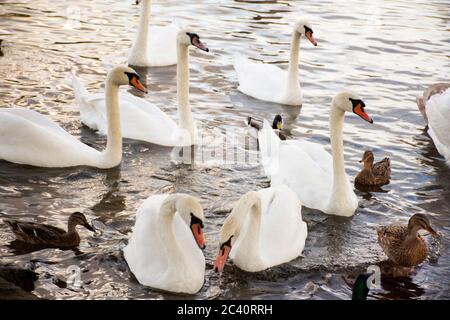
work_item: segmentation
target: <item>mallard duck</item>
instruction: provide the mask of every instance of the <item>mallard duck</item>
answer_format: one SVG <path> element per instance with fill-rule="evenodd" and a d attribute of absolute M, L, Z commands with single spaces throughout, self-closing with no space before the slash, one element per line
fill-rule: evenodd
<path fill-rule="evenodd" d="M 391 176 L 390 159 L 387 157 L 380 161 L 374 164 L 374 156 L 372 151 L 365 151 L 360 163 L 364 163 L 364 167 L 358 174 L 355 179 L 355 184 L 364 185 L 376 186 L 380 186 L 389 183 L 390 177 Z"/>
<path fill-rule="evenodd" d="M 95 232 L 94 227 L 88 223 L 86 218 L 81 212 L 76 212 L 71 214 L 68 221 L 68 231 L 53 226 L 28 222 L 23 222 L 12 220 L 3 220 L 10 228 L 15 235 L 17 240 L 33 246 L 41 246 L 47 248 L 61 248 L 65 249 L 78 247 L 80 241 L 80 237 L 76 229 L 76 225 L 81 225 L 93 232 Z"/>
<path fill-rule="evenodd" d="M 426 242 L 418 233 L 421 229 L 430 232 L 433 236 L 437 236 L 437 234 L 430 225 L 429 219 L 423 214 L 415 214 L 410 219 L 407 226 L 393 225 L 377 228 L 378 241 L 383 250 L 395 267 L 393 271 L 393 275 L 396 276 L 407 274 L 412 270 L 412 268 L 421 263 L 425 260 L 428 254 L 428 248 Z"/>
<path fill-rule="evenodd" d="M 283 120 L 281 115 L 277 114 L 274 118 L 272 124 L 272 128 L 281 140 L 286 140 L 286 135 L 282 132 L 283 128 Z M 252 127 L 258 130 L 261 130 L 263 126 L 263 123 L 249 116 L 248 118 L 247 116 L 247 124 Z"/>
<path fill-rule="evenodd" d="M 352 300 L 367 300 L 367 296 L 370 290 L 370 289 L 367 285 L 368 278 L 372 275 L 369 273 L 363 273 L 359 274 L 355 281 L 353 285 L 352 292 Z"/>

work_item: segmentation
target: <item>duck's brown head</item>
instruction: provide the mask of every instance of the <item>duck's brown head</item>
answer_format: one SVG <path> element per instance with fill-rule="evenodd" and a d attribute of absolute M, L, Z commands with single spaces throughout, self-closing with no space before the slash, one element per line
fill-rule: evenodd
<path fill-rule="evenodd" d="M 373 152 L 368 150 L 369 151 L 365 151 L 362 158 L 359 162 L 362 163 L 366 164 L 367 163 L 373 164 L 374 160 L 374 157 Z"/>
<path fill-rule="evenodd" d="M 95 232 L 96 231 L 94 227 L 90 224 L 88 222 L 84 214 L 80 212 L 74 212 L 74 214 L 73 212 L 69 218 L 68 227 L 69 232 L 70 231 L 74 231 L 77 225 L 81 225 L 93 232 Z"/>
<path fill-rule="evenodd" d="M 410 219 L 408 225 L 408 230 L 413 231 L 411 232 L 416 232 L 420 230 L 425 230 L 429 232 L 434 236 L 438 236 L 435 230 L 430 226 L 430 224 L 429 220 L 427 216 L 423 214 L 414 214 Z"/>

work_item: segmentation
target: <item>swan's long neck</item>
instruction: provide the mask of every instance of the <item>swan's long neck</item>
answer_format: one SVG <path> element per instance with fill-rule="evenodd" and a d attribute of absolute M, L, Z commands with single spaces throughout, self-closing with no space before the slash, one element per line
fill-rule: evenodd
<path fill-rule="evenodd" d="M 333 105 L 331 109 L 330 122 L 330 134 L 332 150 L 333 168 L 333 185 L 332 190 L 331 201 L 342 199 L 342 197 L 345 197 L 348 192 L 348 182 L 345 170 L 343 148 L 343 136 L 342 138 L 344 120 L 345 116 L 345 111 Z"/>
<path fill-rule="evenodd" d="M 300 42 L 300 35 L 295 28 L 292 35 L 292 38 L 290 56 L 288 71 L 288 90 L 295 90 L 299 88 L 298 71 L 299 52 Z"/>
<path fill-rule="evenodd" d="M 164 249 L 168 258 L 169 262 L 169 266 L 177 267 L 183 264 L 184 256 L 182 251 L 179 246 L 175 236 L 173 225 L 173 221 L 176 211 L 176 203 L 182 196 L 177 194 L 173 194 L 168 196 L 163 202 L 161 206 L 159 215 L 160 231 L 161 237 L 164 244 Z"/>
<path fill-rule="evenodd" d="M 151 11 L 151 0 L 143 0 L 141 6 L 140 17 L 138 29 L 137 34 L 132 50 L 132 52 L 138 52 L 144 56 L 148 55 L 147 54 L 148 42 L 148 36 L 149 26 Z"/>
<path fill-rule="evenodd" d="M 112 164 L 117 165 L 120 163 L 122 155 L 122 139 L 120 118 L 119 101 L 119 86 L 115 84 L 113 79 L 111 75 L 108 75 L 106 86 L 105 96 L 107 119 L 108 124 L 107 141 L 107 145 L 105 150 L 103 154 L 103 161 L 110 165 Z"/>
<path fill-rule="evenodd" d="M 178 107 L 179 123 L 179 127 L 188 131 L 192 139 L 194 138 L 194 124 L 192 116 L 191 109 L 189 102 L 189 47 L 178 42 L 177 47 L 177 56 L 178 60 L 177 65 L 177 91 Z"/>
<path fill-rule="evenodd" d="M 249 219 L 246 230 L 240 230 L 239 234 L 243 237 L 240 241 L 240 245 L 234 259 L 238 262 L 239 259 L 244 264 L 248 266 L 256 266 L 262 264 L 260 241 L 261 215 L 261 200 L 256 192 L 250 192 L 241 199 L 235 213 L 240 228 L 241 228 L 247 215 Z"/>

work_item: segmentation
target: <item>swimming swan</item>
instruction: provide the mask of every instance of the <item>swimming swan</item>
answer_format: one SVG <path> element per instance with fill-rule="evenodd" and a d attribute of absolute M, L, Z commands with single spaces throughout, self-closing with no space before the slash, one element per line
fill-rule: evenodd
<path fill-rule="evenodd" d="M 307 224 L 302 220 L 301 209 L 301 204 L 296 195 L 290 188 L 285 185 L 263 189 L 257 192 L 251 191 L 244 195 L 240 199 L 224 222 L 220 232 L 220 249 L 213 268 L 217 271 L 222 272 L 228 256 L 232 259 L 234 264 L 242 270 L 250 272 L 258 272 L 277 265 L 291 261 L 301 255 L 307 235 Z"/>
<path fill-rule="evenodd" d="M 299 82 L 298 75 L 299 48 L 301 35 L 304 35 L 314 46 L 318 46 L 313 36 L 313 31 L 311 25 L 305 20 L 300 20 L 295 25 L 293 31 L 289 64 L 287 72 L 274 65 L 253 62 L 239 55 L 235 55 L 234 66 L 237 74 L 239 85 L 238 90 L 245 94 L 257 99 L 267 101 L 288 105 L 298 106 L 302 105 L 302 94 Z"/>
<path fill-rule="evenodd" d="M 107 106 L 106 117 L 109 124 L 107 134 L 107 145 L 105 150 L 101 152 L 81 142 L 47 117 L 37 112 L 23 108 L 0 108 L 0 158 L 14 163 L 31 165 L 41 167 L 58 167 L 89 166 L 101 168 L 111 168 L 120 164 L 122 156 L 122 139 L 120 123 L 119 97 L 119 86 L 128 84 L 142 91 L 147 92 L 139 80 L 139 75 L 131 68 L 124 66 L 117 66 L 108 73 L 106 81 L 105 101 Z"/>
<path fill-rule="evenodd" d="M 430 86 L 431 87 L 424 92 L 423 97 L 418 98 L 417 102 L 420 110 L 428 124 L 428 133 L 432 139 L 438 151 L 445 159 L 448 166 L 450 166 L 450 87 L 450 83 L 441 83 Z"/>
<path fill-rule="evenodd" d="M 172 23 L 170 25 L 162 27 L 160 26 L 155 26 L 149 27 L 150 16 L 151 12 L 151 0 L 136 0 L 136 4 L 143 2 L 141 6 L 140 19 L 137 35 L 129 55 L 128 62 L 131 66 L 152 67 L 157 67 L 173 65 L 177 64 L 176 39 L 179 28 L 176 24 Z"/>
<path fill-rule="evenodd" d="M 183 194 L 175 194 L 169 195 L 161 194 L 151 196 L 143 202 L 137 212 L 135 225 L 128 243 L 124 250 L 124 256 L 132 272 L 141 284 L 154 288 L 172 292 L 194 294 L 200 290 L 204 283 L 205 265 L 205 259 L 201 249 L 205 249 L 205 242 L 203 234 L 203 226 L 204 216 L 202 207 L 194 197 Z"/>
<path fill-rule="evenodd" d="M 324 213 L 348 217 L 353 215 L 358 205 L 358 201 L 345 171 L 344 162 L 342 134 L 345 112 L 353 112 L 366 121 L 373 123 L 372 119 L 364 110 L 365 104 L 359 97 L 352 93 L 344 92 L 336 95 L 332 101 L 330 116 L 330 134 L 332 150 L 332 157 L 320 144 L 299 140 L 292 140 L 280 141 L 273 131 L 268 122 L 265 120 L 263 130 L 259 131 L 259 139 L 263 168 L 271 180 L 271 185 L 276 186 L 282 184 L 286 184 L 294 190 L 304 206 L 322 211 Z"/>
<path fill-rule="evenodd" d="M 123 137 L 165 146 L 188 146 L 195 143 L 197 136 L 197 130 L 193 119 L 189 102 L 189 46 L 192 45 L 208 53 L 209 49 L 201 42 L 197 34 L 184 29 L 178 33 L 177 40 L 178 61 L 177 70 L 177 91 L 179 124 L 177 125 L 171 118 L 152 103 L 128 93 L 120 93 L 120 100 L 122 133 Z M 80 109 L 81 122 L 104 136 L 108 130 L 107 122 L 105 118 L 105 99 L 101 93 L 95 94 L 89 93 L 75 76 L 72 77 L 72 84 Z"/>

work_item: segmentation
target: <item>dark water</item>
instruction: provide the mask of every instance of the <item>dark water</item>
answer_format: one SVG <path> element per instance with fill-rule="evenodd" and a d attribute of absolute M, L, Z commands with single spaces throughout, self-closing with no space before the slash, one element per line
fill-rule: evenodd
<path fill-rule="evenodd" d="M 351 219 L 329 216 L 304 208 L 303 213 L 309 233 L 302 258 L 257 274 L 247 274 L 228 264 L 225 273 L 220 276 L 211 271 L 218 244 L 217 235 L 223 220 L 234 201 L 246 192 L 268 186 L 268 180 L 256 163 L 179 165 L 169 162 L 171 149 L 124 139 L 124 155 L 121 167 L 109 170 L 98 170 L 89 168 L 41 169 L 0 162 L 0 217 L 16 218 L 64 226 L 71 211 L 82 210 L 102 230 L 101 237 L 82 229 L 80 251 L 45 250 L 29 253 L 16 252 L 6 245 L 14 238 L 4 224 L 0 224 L 0 263 L 34 267 L 39 276 L 35 294 L 45 298 L 184 298 L 154 291 L 139 285 L 130 273 L 120 251 L 134 222 L 135 212 L 142 200 L 153 194 L 165 192 L 185 192 L 199 197 L 206 212 L 207 270 L 204 288 L 193 298 L 349 299 L 351 290 L 342 277 L 351 277 L 386 258 L 377 244 L 375 229 L 379 225 L 406 221 L 414 213 L 426 213 L 443 236 L 432 244 L 431 255 L 410 278 L 401 280 L 383 279 L 383 289 L 372 291 L 370 299 L 423 299 L 450 298 L 449 277 L 450 173 L 424 130 L 424 123 L 416 107 L 415 98 L 430 83 L 448 80 L 450 41 L 449 25 L 450 7 L 448 1 L 280 1 L 159 1 L 153 2 L 153 24 L 164 24 L 174 19 L 194 28 L 211 49 L 210 55 L 191 50 L 191 103 L 195 118 L 202 121 L 202 131 L 220 138 L 227 128 L 234 128 L 237 135 L 245 134 L 244 118 L 249 115 L 271 118 L 279 112 L 293 125 L 292 138 L 303 138 L 329 146 L 328 127 L 328 109 L 334 93 L 347 89 L 359 92 L 376 123 L 371 126 L 352 116 L 347 117 L 344 132 L 347 173 L 353 178 L 360 168 L 359 161 L 364 149 L 373 149 L 377 159 L 387 155 L 392 159 L 392 181 L 379 192 L 357 191 L 361 206 Z M 74 70 L 93 93 L 103 86 L 106 70 L 112 64 L 125 62 L 138 19 L 138 8 L 130 1 L 77 1 L 76 6 L 67 7 L 67 1 L 50 1 L 0 0 L 0 37 L 3 41 L 0 62 L 0 107 L 20 106 L 36 110 L 48 116 L 82 141 L 100 149 L 104 147 L 106 141 L 80 124 L 78 109 L 66 77 Z M 300 74 L 305 102 L 301 110 L 258 101 L 236 92 L 236 76 L 231 64 L 233 53 L 239 52 L 259 60 L 287 67 L 292 22 L 302 15 L 310 16 L 319 46 L 315 48 L 303 40 L 300 53 Z M 138 70 L 146 76 L 150 94 L 145 97 L 176 117 L 175 67 Z M 65 289 L 66 268 L 74 264 L 81 268 L 82 290 Z"/>

